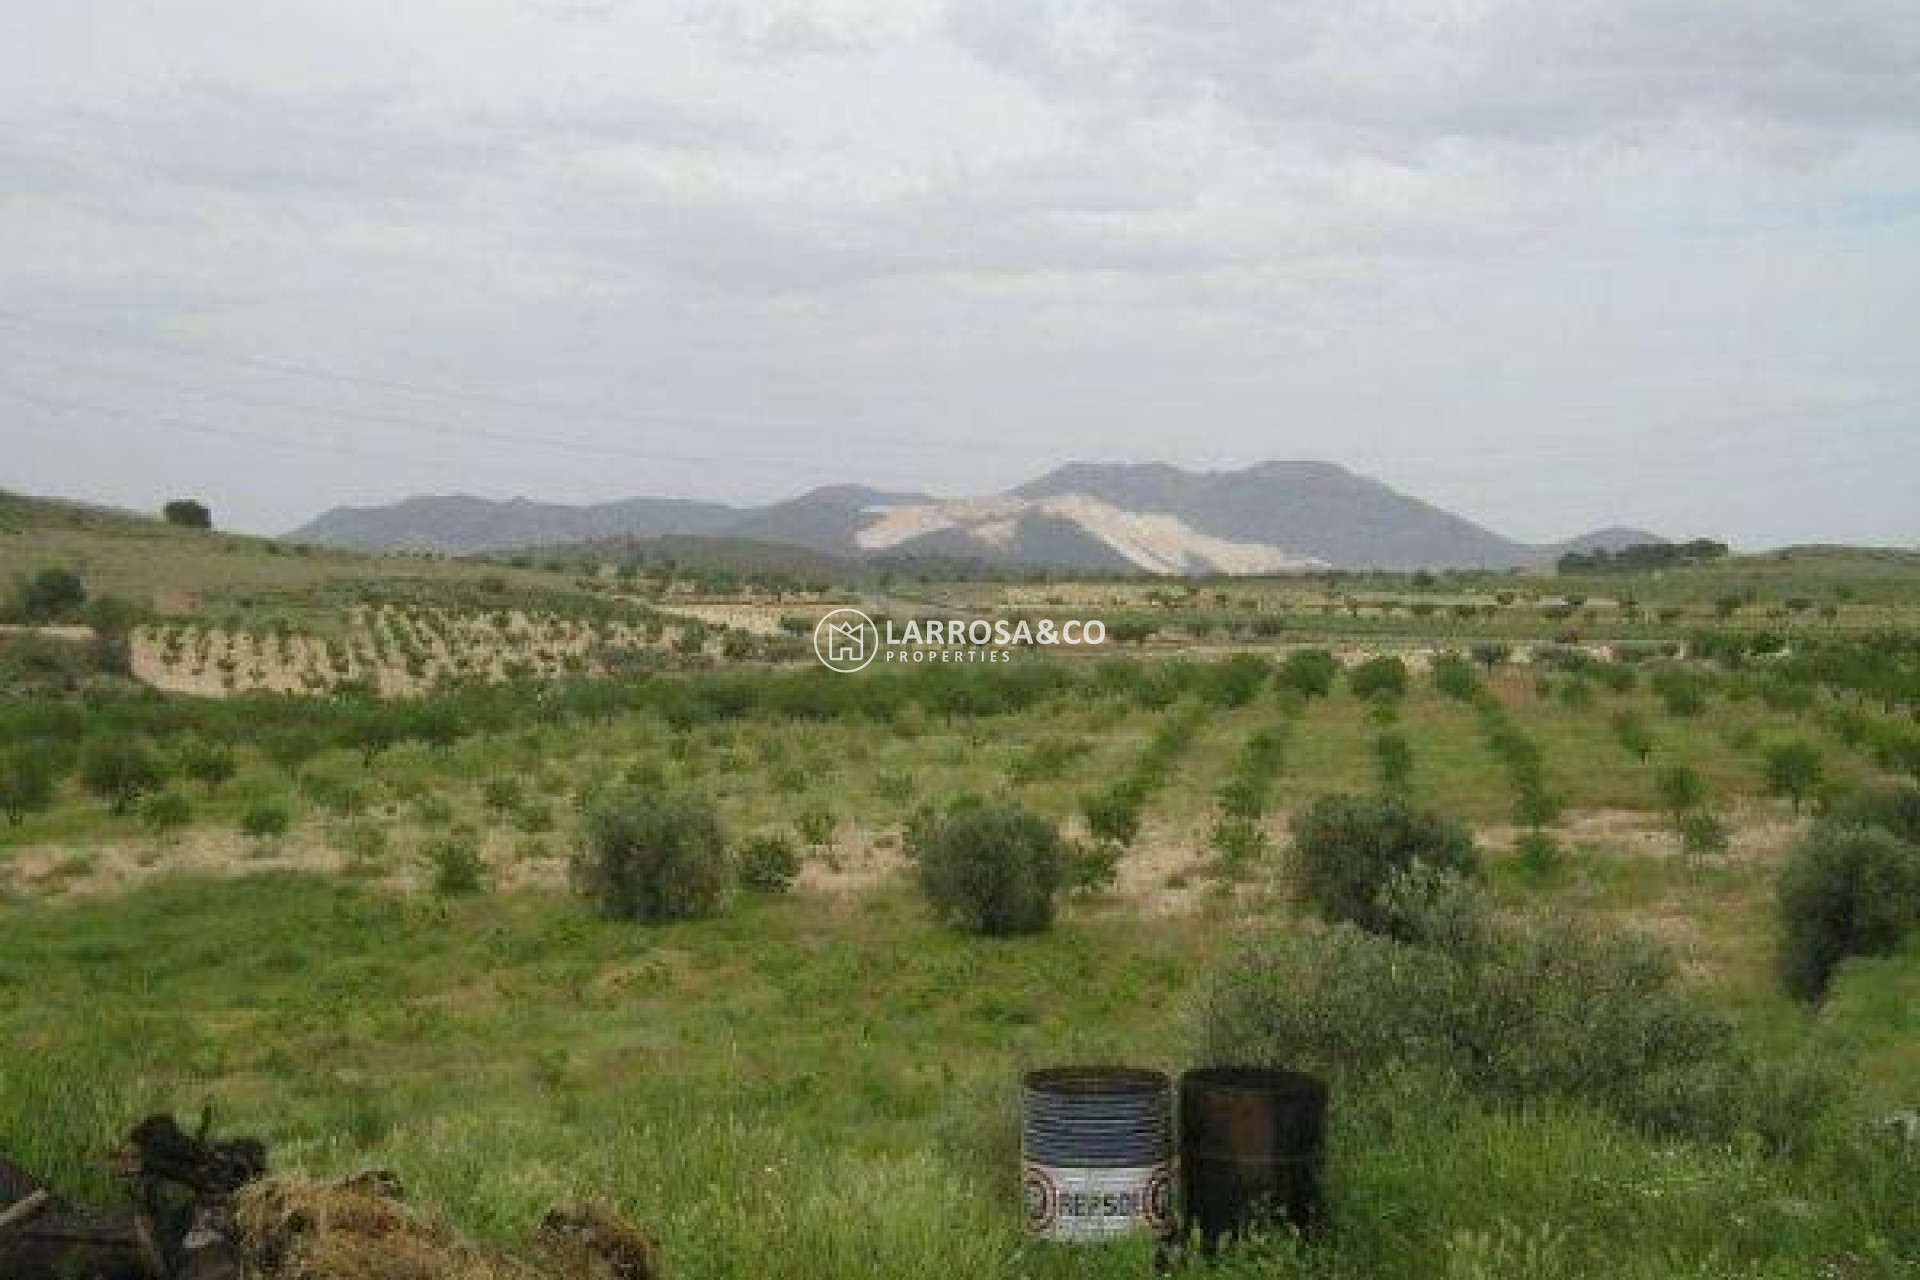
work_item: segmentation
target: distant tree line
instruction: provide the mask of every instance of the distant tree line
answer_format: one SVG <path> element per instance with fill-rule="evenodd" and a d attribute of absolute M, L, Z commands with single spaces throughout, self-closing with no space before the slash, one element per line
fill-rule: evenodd
<path fill-rule="evenodd" d="M 1707 539 L 1697 539 L 1682 543 L 1638 543 L 1612 551 L 1601 547 L 1589 552 L 1570 551 L 1557 560 L 1557 569 L 1562 574 L 1619 572 L 1626 573 L 1669 568 L 1710 561 L 1727 556 L 1729 549 L 1725 543 Z"/>

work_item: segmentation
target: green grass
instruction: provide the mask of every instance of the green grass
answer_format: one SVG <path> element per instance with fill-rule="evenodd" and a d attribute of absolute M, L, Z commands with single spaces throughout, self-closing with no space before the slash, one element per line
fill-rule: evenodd
<path fill-rule="evenodd" d="M 1208 915 L 1141 924 L 1127 912 L 1078 910 L 1052 935 L 1013 943 L 966 940 L 930 927 L 913 901 L 889 892 L 831 911 L 808 899 L 744 900 L 725 918 L 648 930 L 601 922 L 564 897 L 521 893 L 440 904 L 313 878 L 271 876 L 227 883 L 169 882 L 122 899 L 12 909 L 0 918 L 0 1141 L 78 1193 L 105 1193 L 96 1157 L 141 1105 L 214 1106 L 223 1128 L 261 1132 L 282 1164 L 335 1173 L 373 1164 L 396 1170 L 415 1196 L 486 1239 L 513 1239 L 554 1199 L 603 1196 L 662 1237 L 676 1277 L 990 1277 L 1136 1274 L 1143 1250 L 1085 1256 L 1025 1244 L 1018 1234 L 1012 1085 L 1024 1065 L 1115 1058 L 1173 1068 L 1185 1064 L 1191 990 L 1230 928 Z M 1354 1277 L 1811 1275 L 1830 1262 L 1857 1276 L 1894 1276 L 1900 1202 L 1883 1166 L 1852 1167 L 1843 1153 L 1780 1161 L 1753 1151 L 1653 1142 L 1577 1106 L 1498 1112 L 1414 1080 L 1382 1092 L 1338 1093 L 1329 1173 L 1333 1229 L 1322 1246 L 1264 1273 Z M 1871 1065 L 1879 1099 L 1914 1096 L 1908 956 L 1898 977 L 1865 965 L 1848 973 L 1817 1033 L 1830 1055 Z"/>

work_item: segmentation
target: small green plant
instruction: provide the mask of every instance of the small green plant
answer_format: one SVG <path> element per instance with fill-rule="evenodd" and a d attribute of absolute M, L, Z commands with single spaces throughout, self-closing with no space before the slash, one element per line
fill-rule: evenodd
<path fill-rule="evenodd" d="M 1064 846 L 1064 864 L 1063 889 L 1075 893 L 1096 894 L 1110 891 L 1118 881 L 1119 864 L 1124 853 L 1123 847 L 1110 840 L 1072 841 Z"/>
<path fill-rule="evenodd" d="M 54 796 L 54 772 L 43 754 L 23 748 L 0 752 L 0 813 L 4 813 L 11 825 L 18 825 L 30 814 L 44 811 L 51 806 Z"/>
<path fill-rule="evenodd" d="M 1346 672 L 1348 688 L 1354 696 L 1363 700 L 1397 700 L 1405 695 L 1409 684 L 1408 669 L 1402 659 L 1388 655 L 1369 659 L 1357 664 Z"/>
<path fill-rule="evenodd" d="M 1724 853 L 1729 846 L 1729 834 L 1723 822 L 1713 813 L 1703 810 L 1696 810 L 1682 815 L 1677 828 L 1683 851 L 1691 856 L 1710 856 Z"/>
<path fill-rule="evenodd" d="M 1636 711 L 1623 709 L 1612 717 L 1610 723 L 1616 740 L 1622 748 L 1644 763 L 1651 755 L 1654 744 L 1644 720 Z"/>
<path fill-rule="evenodd" d="M 1308 698 L 1323 696 L 1330 692 L 1339 674 L 1339 663 L 1332 653 L 1324 649 L 1301 649 L 1288 654 L 1281 662 L 1275 673 L 1275 678 L 1279 685 Z"/>
<path fill-rule="evenodd" d="M 460 828 L 426 843 L 422 849 L 422 856 L 429 868 L 431 885 L 436 894 L 451 896 L 477 893 L 483 888 L 486 865 L 478 850 L 478 835 L 469 829 Z"/>
<path fill-rule="evenodd" d="M 1705 797 L 1705 787 L 1700 775 L 1690 765 L 1676 764 L 1661 769 L 1656 777 L 1656 789 L 1661 802 L 1677 829 L 1688 813 L 1701 805 Z"/>
<path fill-rule="evenodd" d="M 193 816 L 192 804 L 183 792 L 170 787 L 148 796 L 141 804 L 140 815 L 142 823 L 157 835 L 164 836 L 172 835 L 191 823 Z"/>
<path fill-rule="evenodd" d="M 262 842 L 278 838 L 286 834 L 291 825 L 291 815 L 285 803 L 276 799 L 262 799 L 252 803 L 242 812 L 239 825 L 242 833 L 253 839 Z"/>
<path fill-rule="evenodd" d="M 1404 735 L 1396 732 L 1384 732 L 1377 737 L 1374 744 L 1376 771 L 1381 788 L 1390 792 L 1404 792 L 1408 787 L 1412 778 L 1414 759 L 1412 747 Z"/>
<path fill-rule="evenodd" d="M 1226 871 L 1231 875 L 1241 874 L 1261 859 L 1268 847 L 1268 835 L 1258 820 L 1244 817 L 1224 816 L 1215 821 L 1209 833 L 1209 843 Z"/>
<path fill-rule="evenodd" d="M 800 870 L 801 861 L 791 841 L 780 833 L 766 833 L 749 838 L 741 844 L 734 857 L 737 878 L 742 888 L 761 893 L 784 893 L 791 887 Z"/>
<path fill-rule="evenodd" d="M 518 777 L 491 778 L 482 785 L 482 799 L 488 809 L 501 814 L 512 814 L 525 803 L 526 795 L 524 785 Z"/>
<path fill-rule="evenodd" d="M 795 825 L 803 841 L 809 845 L 817 847 L 829 845 L 834 842 L 839 823 L 837 816 L 829 809 L 823 806 L 815 805 L 804 810 L 795 818 Z"/>
<path fill-rule="evenodd" d="M 190 738 L 179 744 L 175 752 L 179 772 L 184 776 L 208 787 L 216 786 L 232 778 L 236 770 L 233 751 L 224 744 L 197 738 Z"/>
<path fill-rule="evenodd" d="M 1559 844 L 1551 833 L 1537 828 L 1523 832 L 1515 846 L 1516 863 L 1523 873 L 1536 881 L 1548 879 L 1557 873 L 1564 860 Z"/>
<path fill-rule="evenodd" d="M 1139 833 L 1146 789 L 1137 779 L 1124 779 L 1081 798 L 1081 809 L 1089 830 L 1095 838 L 1129 847 Z"/>
<path fill-rule="evenodd" d="M 1789 798 L 1796 816 L 1800 813 L 1807 798 L 1817 791 L 1825 776 L 1824 757 L 1818 748 L 1804 738 L 1773 744 L 1765 752 L 1765 767 L 1767 786 L 1772 793 Z"/>

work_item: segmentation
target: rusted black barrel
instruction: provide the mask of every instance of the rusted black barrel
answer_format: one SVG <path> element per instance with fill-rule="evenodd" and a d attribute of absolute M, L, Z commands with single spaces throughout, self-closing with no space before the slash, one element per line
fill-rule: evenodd
<path fill-rule="evenodd" d="M 1184 1072 L 1180 1082 L 1180 1169 L 1184 1232 L 1198 1235 L 1202 1248 L 1213 1249 L 1223 1237 L 1236 1237 L 1261 1221 L 1285 1222 L 1305 1232 L 1319 1215 L 1319 1171 L 1324 1152 L 1328 1095 L 1325 1083 L 1311 1076 L 1278 1068 L 1210 1067 Z"/>
<path fill-rule="evenodd" d="M 1101 1240 L 1136 1232 L 1163 1232 L 1170 1224 L 1173 1143 L 1170 1078 L 1161 1072 L 1136 1068 L 1074 1066 L 1031 1071 L 1022 1080 L 1022 1175 L 1028 1231 L 1044 1239 L 1067 1241 Z"/>

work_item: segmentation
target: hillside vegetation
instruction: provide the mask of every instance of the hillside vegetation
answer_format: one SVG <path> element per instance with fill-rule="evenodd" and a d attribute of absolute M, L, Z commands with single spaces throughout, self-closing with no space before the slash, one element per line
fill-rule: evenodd
<path fill-rule="evenodd" d="M 88 598 L 0 643 L 0 1146 L 76 1194 L 111 1194 L 100 1153 L 146 1107 L 215 1108 L 222 1129 L 260 1132 L 282 1164 L 324 1174 L 385 1167 L 468 1234 L 507 1242 L 554 1200 L 596 1195 L 660 1237 L 671 1277 L 1056 1277 L 1146 1273 L 1147 1243 L 1091 1252 L 1037 1247 L 1021 1238 L 1014 1095 L 1020 1069 L 1055 1062 L 1285 1060 L 1331 1077 L 1328 1228 L 1312 1240 L 1266 1239 L 1206 1274 L 1345 1278 L 1907 1276 L 1920 1261 L 1920 1025 L 1920 565 L 1908 554 L 1813 550 L 1642 573 L 1311 576 L 1249 580 L 799 582 L 745 563 L 710 572 L 593 548 L 472 562 L 317 552 L 8 499 L 0 582 L 68 569 Z M 805 647 L 811 616 L 844 598 L 896 616 L 1101 616 L 1118 638 L 1093 655 L 829 673 Z M 156 690 L 108 643 L 103 596 L 133 602 L 125 633 L 205 688 Z M 252 663 L 317 673 L 272 693 L 252 678 Z"/>

